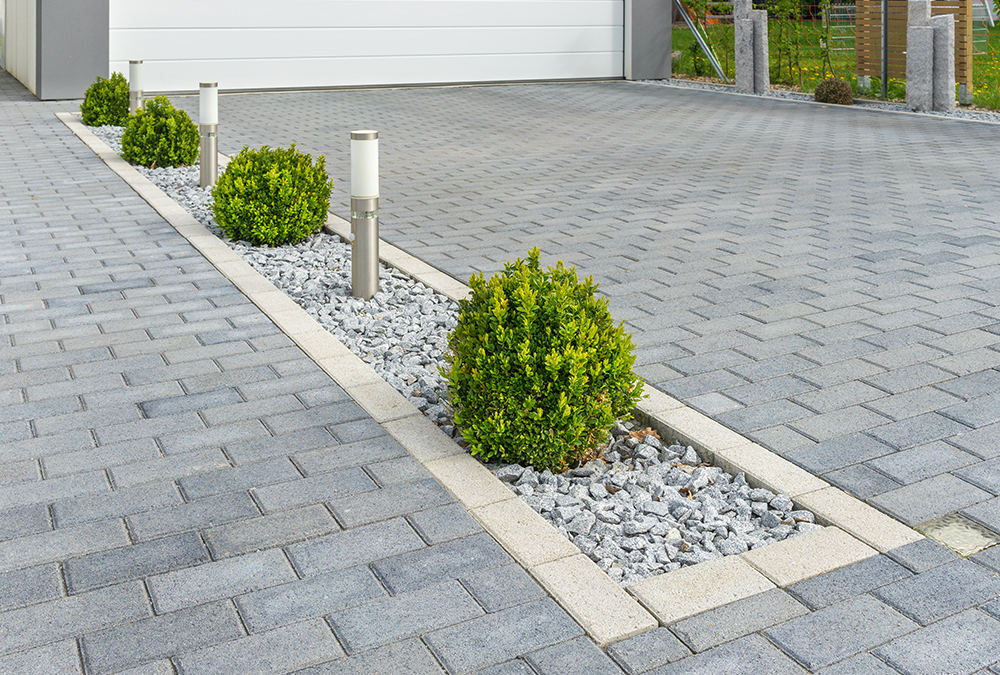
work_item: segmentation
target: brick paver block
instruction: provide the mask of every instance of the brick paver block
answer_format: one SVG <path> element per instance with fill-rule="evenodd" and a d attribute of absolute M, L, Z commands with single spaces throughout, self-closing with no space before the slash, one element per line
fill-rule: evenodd
<path fill-rule="evenodd" d="M 1000 660 L 1000 622 L 977 610 L 971 609 L 936 623 L 918 632 L 902 637 L 874 650 L 873 654 L 906 675 L 938 675 L 942 673 L 973 673 Z"/>
<path fill-rule="evenodd" d="M 387 589 L 393 594 L 414 590 L 467 575 L 473 572 L 509 564 L 512 558 L 488 534 L 482 533 L 382 559 L 374 562 L 372 566 Z"/>
<path fill-rule="evenodd" d="M 519 565 L 513 564 L 471 573 L 460 578 L 463 585 L 487 612 L 495 612 L 545 597 L 546 593 L 532 577 Z"/>
<path fill-rule="evenodd" d="M 241 492 L 221 495 L 179 505 L 129 516 L 127 520 L 132 536 L 137 540 L 148 540 L 173 533 L 210 527 L 237 520 L 257 517 L 261 515 L 255 503 L 247 493 Z"/>
<path fill-rule="evenodd" d="M 908 525 L 913 526 L 991 498 L 991 494 L 976 487 L 950 474 L 942 474 L 880 494 L 870 499 L 872 504 Z"/>
<path fill-rule="evenodd" d="M 891 608 L 868 595 L 861 595 L 846 601 L 830 606 L 766 631 L 767 637 L 810 670 L 815 670 L 878 646 L 907 633 L 917 630 L 918 626 Z"/>
<path fill-rule="evenodd" d="M 665 628 L 661 627 L 619 642 L 608 647 L 608 654 L 630 675 L 636 675 L 690 656 L 690 650 L 681 643 L 675 635 Z"/>
<path fill-rule="evenodd" d="M 0 672 L 17 673 L 21 675 L 78 675 L 81 671 L 79 652 L 75 640 L 66 640 L 60 642 L 13 654 L 6 656 L 0 657 Z"/>
<path fill-rule="evenodd" d="M 62 596 L 61 580 L 58 565 L 54 564 L 28 568 L 0 574 L 0 612 L 5 612 L 9 610 L 58 598 Z"/>
<path fill-rule="evenodd" d="M 296 675 L 377 675 L 383 673 L 406 673 L 410 675 L 441 675 L 442 669 L 437 660 L 420 639 L 411 639 L 405 641 L 393 643 L 377 649 L 296 671 Z"/>
<path fill-rule="evenodd" d="M 541 675 L 558 675 L 579 672 L 584 672 L 594 675 L 622 675 L 622 670 L 587 637 L 581 637 L 534 652 L 525 657 L 528 663 Z"/>
<path fill-rule="evenodd" d="M 461 504 L 453 503 L 409 514 L 408 519 L 413 527 L 427 543 L 431 545 L 476 534 L 482 531 L 482 528 Z"/>
<path fill-rule="evenodd" d="M 887 556 L 915 573 L 921 573 L 932 568 L 960 560 L 960 556 L 956 553 L 942 544 L 932 539 L 925 538 L 915 542 L 887 551 Z"/>
<path fill-rule="evenodd" d="M 917 575 L 874 590 L 873 595 L 925 626 L 941 619 L 1000 597 L 1000 575 L 968 560 L 958 561 L 928 570 Z"/>
<path fill-rule="evenodd" d="M 255 488 L 253 490 L 254 497 L 267 513 L 288 509 L 322 501 L 347 497 L 379 488 L 361 468 L 352 468 Z"/>
<path fill-rule="evenodd" d="M 583 631 L 550 598 L 521 605 L 427 634 L 424 639 L 446 668 L 456 675 L 463 675 L 505 662 L 523 654 L 530 652 L 580 636 Z"/>
<path fill-rule="evenodd" d="M 289 557 L 302 576 L 312 576 L 323 572 L 351 567 L 422 548 L 426 545 L 404 519 L 398 518 L 325 536 L 286 547 Z"/>
<path fill-rule="evenodd" d="M 218 559 L 291 543 L 339 531 L 340 528 L 328 510 L 322 505 L 314 505 L 250 519 L 237 521 L 204 530 L 202 535 L 214 558 Z"/>
<path fill-rule="evenodd" d="M 715 675 L 719 673 L 726 673 L 730 675 L 753 675 L 761 673 L 767 673 L 775 675 L 802 675 L 807 672 L 777 648 L 759 635 L 750 635 L 653 671 L 649 671 L 649 675 Z"/>
<path fill-rule="evenodd" d="M 820 609 L 905 578 L 912 576 L 909 570 L 885 556 L 877 556 L 820 576 L 812 578 L 789 587 L 788 592 L 812 609 Z"/>
<path fill-rule="evenodd" d="M 671 631 L 680 637 L 686 645 L 696 652 L 701 652 L 723 643 L 785 622 L 808 613 L 808 609 L 790 595 L 779 589 L 774 589 L 679 622 L 671 626 Z"/>

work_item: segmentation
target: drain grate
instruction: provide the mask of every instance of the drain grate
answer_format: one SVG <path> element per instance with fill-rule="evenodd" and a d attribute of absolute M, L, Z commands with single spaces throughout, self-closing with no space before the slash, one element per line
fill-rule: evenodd
<path fill-rule="evenodd" d="M 972 555 L 1000 542 L 1000 535 L 978 524 L 967 517 L 957 513 L 942 516 L 918 525 L 914 529 L 928 537 L 941 543 L 965 557 Z"/>

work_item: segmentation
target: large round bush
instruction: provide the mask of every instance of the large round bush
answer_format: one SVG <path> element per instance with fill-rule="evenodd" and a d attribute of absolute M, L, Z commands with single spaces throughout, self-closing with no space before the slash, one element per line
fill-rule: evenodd
<path fill-rule="evenodd" d="M 597 285 L 589 278 L 579 282 L 574 268 L 566 268 L 561 262 L 543 271 L 539 264 L 540 251 L 532 248 L 526 261 L 519 259 L 486 281 L 481 273 L 470 278 L 471 296 L 462 301 L 458 323 L 449 337 L 450 349 L 448 368 L 442 371 L 447 380 L 456 423 L 469 443 L 472 453 L 484 459 L 531 465 L 540 470 L 562 471 L 603 439 L 615 420 L 629 413 L 641 396 L 642 381 L 633 374 L 634 355 L 631 337 L 620 324 L 616 327 L 607 308 L 607 299 L 595 296 Z"/>
<path fill-rule="evenodd" d="M 166 96 L 158 96 L 143 103 L 134 115 L 129 116 L 122 138 L 122 155 L 127 161 L 152 168 L 181 166 L 193 164 L 199 155 L 199 135 L 197 127 L 186 112 L 174 108 Z"/>
<path fill-rule="evenodd" d="M 101 126 L 105 125 L 124 126 L 129 114 L 129 85 L 122 73 L 114 72 L 109 80 L 98 76 L 85 92 L 84 99 L 80 106 L 80 110 L 83 123 L 90 126 Z"/>
<path fill-rule="evenodd" d="M 233 158 L 213 189 L 213 211 L 216 222 L 233 239 L 244 240 L 256 245 L 274 246 L 299 243 L 322 227 L 327 217 L 332 184 L 325 170 L 325 157 L 321 154 L 313 165 L 311 155 L 298 152 L 293 143 L 290 149 L 262 147 L 258 150 L 245 148 Z"/>

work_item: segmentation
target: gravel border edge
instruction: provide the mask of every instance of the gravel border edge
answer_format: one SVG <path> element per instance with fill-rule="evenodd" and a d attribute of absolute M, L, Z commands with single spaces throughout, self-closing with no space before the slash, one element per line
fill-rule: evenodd
<path fill-rule="evenodd" d="M 667 437 L 692 445 L 712 462 L 733 473 L 744 472 L 749 484 L 785 493 L 828 527 L 787 541 L 649 578 L 622 589 L 554 528 L 455 443 L 371 369 L 296 304 L 89 131 L 73 113 L 55 113 L 61 121 L 270 318 L 390 434 L 406 448 L 554 598 L 601 647 L 777 587 L 782 588 L 923 538 L 920 534 L 654 388 L 635 410 L 637 417 Z M 466 285 L 390 244 L 380 240 L 380 259 L 455 300 L 468 294 Z M 331 213 L 325 229 L 345 239 L 351 226 Z"/>

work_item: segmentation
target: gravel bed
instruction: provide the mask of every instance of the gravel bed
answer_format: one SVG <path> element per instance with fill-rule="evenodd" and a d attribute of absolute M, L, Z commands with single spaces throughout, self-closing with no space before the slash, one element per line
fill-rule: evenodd
<path fill-rule="evenodd" d="M 863 103 L 855 103 L 853 107 L 915 113 L 924 115 L 991 122 L 1000 122 L 1000 113 L 957 107 L 954 112 L 925 111 L 917 112 L 903 104 L 884 102 L 867 102 Z M 705 82 L 679 79 L 668 80 L 644 80 L 645 83 L 666 86 L 734 93 L 734 87 Z M 814 101 L 813 95 L 804 93 L 777 89 L 773 89 L 768 93 L 760 96 L 775 98 Z"/>
<path fill-rule="evenodd" d="M 558 475 L 513 465 L 490 467 L 511 489 L 548 520 L 621 585 L 651 576 L 726 555 L 737 554 L 817 528 L 811 512 L 795 510 L 790 498 L 748 486 L 742 473 L 734 477 L 703 462 L 694 449 L 677 445 L 665 446 L 651 429 L 636 430 L 627 422 L 616 425 L 597 459 Z M 368 303 L 350 296 L 350 247 L 335 236 L 320 233 L 295 246 L 254 247 L 227 239 L 211 218 L 210 191 L 199 188 L 199 167 L 136 168 L 242 256 L 254 269 L 272 281 L 460 444 L 448 406 L 445 382 L 438 370 L 447 348 L 447 335 L 456 324 L 458 304 L 391 268 L 380 266 L 380 292 Z M 101 127 L 91 130 L 118 153 L 122 128 Z"/>

